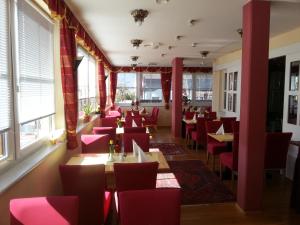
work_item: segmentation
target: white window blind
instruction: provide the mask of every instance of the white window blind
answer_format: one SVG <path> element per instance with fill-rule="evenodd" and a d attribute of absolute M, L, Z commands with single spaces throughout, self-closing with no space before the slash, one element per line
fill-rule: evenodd
<path fill-rule="evenodd" d="M 52 42 L 53 25 L 51 22 L 38 12 L 24 0 L 18 0 L 17 5 L 17 22 L 18 36 L 17 40 L 18 58 L 18 66 L 19 108 L 19 122 L 23 123 L 55 113 L 54 100 L 54 84 L 53 61 L 53 40 Z"/>
<path fill-rule="evenodd" d="M 89 64 L 89 57 L 87 53 L 82 48 L 78 47 L 77 50 L 77 55 L 79 56 L 83 56 L 83 58 L 78 68 L 78 99 L 83 99 L 88 98 L 89 94 L 88 90 L 89 82 L 88 78 Z"/>
<path fill-rule="evenodd" d="M 10 127 L 10 122 L 11 118 L 10 117 L 12 113 L 10 111 L 11 101 L 11 82 L 10 75 L 8 69 L 8 39 L 9 35 L 8 28 L 8 0 L 0 0 L 0 132 L 5 130 Z"/>
<path fill-rule="evenodd" d="M 96 83 L 97 85 L 96 80 L 96 61 L 93 57 L 89 57 L 89 78 L 88 76 L 89 82 L 89 95 L 90 99 L 92 97 L 96 97 Z"/>

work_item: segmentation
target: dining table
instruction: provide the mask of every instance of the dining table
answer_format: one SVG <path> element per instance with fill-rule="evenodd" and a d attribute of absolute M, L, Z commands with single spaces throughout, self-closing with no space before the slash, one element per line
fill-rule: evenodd
<path fill-rule="evenodd" d="M 209 136 L 218 141 L 219 142 L 232 142 L 234 138 L 233 133 L 215 134 L 217 133 L 208 133 L 208 137 Z"/>

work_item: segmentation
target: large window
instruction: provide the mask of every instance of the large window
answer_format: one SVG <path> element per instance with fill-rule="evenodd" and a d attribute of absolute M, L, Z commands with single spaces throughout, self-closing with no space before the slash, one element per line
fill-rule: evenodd
<path fill-rule="evenodd" d="M 84 105 L 90 104 L 94 109 L 96 108 L 97 104 L 96 95 L 97 97 L 97 89 L 96 68 L 96 61 L 93 56 L 92 56 L 86 51 L 83 48 L 79 47 L 77 49 L 77 55 L 79 56 L 83 56 L 83 58 L 78 68 L 78 108 L 79 112 L 81 112 Z"/>
<path fill-rule="evenodd" d="M 136 73 L 118 73 L 117 89 L 116 98 L 116 102 L 119 103 L 130 103 L 136 99 L 136 95 L 137 91 L 136 92 L 137 84 L 137 77 Z"/>
<path fill-rule="evenodd" d="M 0 159 L 4 159 L 14 154 L 17 158 L 27 154 L 39 148 L 32 148 L 43 141 L 54 128 L 55 103 L 54 98 L 53 45 L 53 24 L 49 18 L 25 0 L 0 0 L 0 86 Z M 13 14 L 7 13 L 10 11 L 15 13 Z M 10 10 L 11 7 L 15 10 Z"/>
<path fill-rule="evenodd" d="M 52 116 L 55 112 L 54 103 L 54 84 L 53 61 L 53 28 L 53 24 L 25 1 L 19 0 L 17 4 L 17 24 L 17 47 L 18 65 L 18 111 L 20 127 L 20 146 L 22 150 L 25 147 L 38 139 L 47 135 L 52 128 Z"/>
<path fill-rule="evenodd" d="M 162 102 L 162 94 L 161 79 L 161 75 L 159 74 L 148 74 L 144 73 L 141 77 L 140 101 L 142 102 L 149 103 L 153 103 Z"/>
<path fill-rule="evenodd" d="M 231 112 L 236 112 L 237 108 L 237 97 L 238 79 L 238 72 L 236 71 L 233 72 L 225 73 L 224 80 L 224 95 L 223 93 L 224 105 L 223 103 L 224 110 Z"/>
<path fill-rule="evenodd" d="M 187 102 L 186 103 L 196 104 L 201 104 L 201 102 L 206 101 L 211 101 L 212 99 L 212 76 L 208 74 L 184 74 L 183 77 L 183 100 Z"/>
<path fill-rule="evenodd" d="M 110 75 L 109 70 L 105 68 L 105 73 L 106 81 L 105 79 L 106 87 L 106 94 L 107 96 L 106 105 L 110 105 L 111 101 L 110 90 Z"/>

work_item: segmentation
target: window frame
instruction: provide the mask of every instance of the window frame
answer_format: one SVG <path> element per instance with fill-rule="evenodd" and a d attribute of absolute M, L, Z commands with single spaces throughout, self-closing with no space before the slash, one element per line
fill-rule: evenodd
<path fill-rule="evenodd" d="M 240 70 L 237 68 L 232 68 L 224 71 L 223 72 L 224 75 L 222 81 L 222 108 L 224 112 L 226 112 L 235 114 L 239 114 L 239 101 L 240 95 L 239 91 L 240 83 Z M 231 102 L 231 106 L 230 103 L 230 96 L 232 96 Z M 235 97 L 235 103 L 234 100 L 234 95 Z M 235 80 L 235 76 L 236 74 L 236 78 Z"/>
<path fill-rule="evenodd" d="M 142 104 L 143 106 L 156 105 L 160 105 L 162 104 L 164 100 L 163 95 L 161 83 L 160 84 L 161 96 L 161 100 L 157 100 L 157 101 L 141 99 L 141 89 L 145 89 L 142 85 L 142 83 L 144 79 L 144 75 L 154 75 L 152 74 L 159 75 L 160 77 L 159 81 L 160 80 L 161 82 L 161 73 L 157 72 L 142 72 L 144 73 L 139 73 L 138 78 L 137 89 L 138 99 L 141 105 Z M 151 88 L 147 88 L 147 89 L 151 89 L 151 97 L 152 95 L 153 89 L 156 89 L 152 87 Z M 152 81 L 152 76 L 151 78 Z"/>

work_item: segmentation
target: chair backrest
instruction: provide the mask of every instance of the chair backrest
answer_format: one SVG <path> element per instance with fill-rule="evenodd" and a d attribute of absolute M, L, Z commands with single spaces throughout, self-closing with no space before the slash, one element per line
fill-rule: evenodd
<path fill-rule="evenodd" d="M 133 116 L 139 116 L 139 111 L 137 110 L 132 110 Z"/>
<path fill-rule="evenodd" d="M 124 127 L 124 133 L 146 133 L 146 127 Z"/>
<path fill-rule="evenodd" d="M 142 127 L 142 117 L 140 116 L 132 116 L 134 117 L 130 116 L 126 116 L 125 118 L 125 122 L 124 126 L 127 127 L 132 127 L 132 123 L 133 119 L 134 121 L 138 127 Z"/>
<path fill-rule="evenodd" d="M 235 120 L 236 122 L 236 117 L 220 117 L 220 119 L 223 123 L 225 133 L 231 133 L 233 132 L 232 128 L 232 124 Z"/>
<path fill-rule="evenodd" d="M 180 214 L 181 194 L 180 189 L 169 188 L 167 189 L 155 189 L 149 190 L 127 191 L 123 192 L 119 194 L 120 216 L 120 224 L 123 225 L 180 225 Z"/>
<path fill-rule="evenodd" d="M 153 113 L 153 120 L 156 124 L 157 123 L 159 111 L 159 108 L 158 107 L 154 107 L 153 110 L 154 110 Z"/>
<path fill-rule="evenodd" d="M 108 117 L 104 118 L 101 118 L 101 126 L 104 127 L 117 127 L 117 117 Z"/>
<path fill-rule="evenodd" d="M 222 122 L 220 121 L 206 121 L 206 132 L 209 133 L 216 133 L 218 129 L 219 129 L 222 124 Z M 208 135 L 206 135 L 207 137 L 207 143 L 214 142 L 215 140 Z"/>
<path fill-rule="evenodd" d="M 60 165 L 59 169 L 62 183 L 63 191 L 65 195 L 77 195 L 79 198 L 79 224 L 82 225 L 91 224 L 98 225 L 103 224 L 104 210 L 104 195 L 106 183 L 105 170 L 105 166 L 100 164 L 98 165 Z"/>
<path fill-rule="evenodd" d="M 106 134 L 100 135 L 96 135 L 92 134 L 94 135 L 81 135 L 81 141 L 82 153 L 106 153 L 109 151 L 109 147 L 110 135 Z"/>
<path fill-rule="evenodd" d="M 144 163 L 114 163 L 114 169 L 116 189 L 119 192 L 129 190 L 153 189 L 156 187 L 156 180 L 158 168 L 158 162 L 146 162 Z"/>
<path fill-rule="evenodd" d="M 116 137 L 116 128 L 114 127 L 94 127 L 93 130 L 93 134 L 108 134 L 110 139 L 114 141 L 115 143 Z"/>
<path fill-rule="evenodd" d="M 232 143 L 233 159 L 233 170 L 236 171 L 238 170 L 238 163 L 239 147 L 239 121 L 236 121 L 232 122 L 232 129 L 234 138 Z"/>
<path fill-rule="evenodd" d="M 185 112 L 185 118 L 186 120 L 190 120 L 193 119 L 195 113 L 193 112 L 187 111 L 189 112 Z"/>
<path fill-rule="evenodd" d="M 36 197 L 32 198 L 12 199 L 9 206 L 10 214 L 10 225 L 55 225 L 78 225 L 78 196 L 56 196 L 54 197 Z"/>
<path fill-rule="evenodd" d="M 207 120 L 206 119 L 202 117 L 198 117 L 197 120 L 196 129 L 197 135 L 197 139 L 199 143 L 205 147 L 206 145 L 206 128 L 205 124 Z"/>
<path fill-rule="evenodd" d="M 150 142 L 149 138 L 149 134 L 145 133 L 125 133 L 123 134 L 124 146 L 124 152 L 131 152 L 133 151 L 132 140 L 136 140 L 134 141 L 141 147 L 143 151 L 148 152 L 149 152 L 149 142 Z"/>
<path fill-rule="evenodd" d="M 288 149 L 289 145 L 292 135 L 293 134 L 289 132 L 283 133 L 279 132 L 275 132 L 273 133 L 267 133 L 266 136 L 265 157 L 265 169 L 282 169 L 286 167 L 286 162 Z"/>

